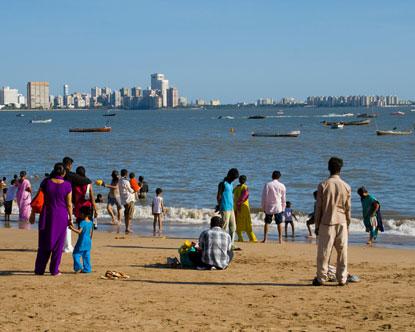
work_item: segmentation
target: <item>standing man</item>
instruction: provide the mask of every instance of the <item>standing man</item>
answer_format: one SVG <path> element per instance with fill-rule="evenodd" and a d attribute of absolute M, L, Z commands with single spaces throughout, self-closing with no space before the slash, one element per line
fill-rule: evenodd
<path fill-rule="evenodd" d="M 262 242 L 265 243 L 267 239 L 268 229 L 270 223 L 271 225 L 273 217 L 278 228 L 278 235 L 280 245 L 282 242 L 282 227 L 283 217 L 284 211 L 286 207 L 286 186 L 279 181 L 281 175 L 280 171 L 273 171 L 272 176 L 272 181 L 266 183 L 263 189 L 262 196 L 262 201 L 261 205 L 263 210 L 265 214 L 264 234 L 264 238 Z"/>
<path fill-rule="evenodd" d="M 351 187 L 339 177 L 343 164 L 343 160 L 336 157 L 331 157 L 328 163 L 328 169 L 330 173 L 330 177 L 318 185 L 317 198 L 315 216 L 315 233 L 319 236 L 318 240 L 317 259 L 317 275 L 313 282 L 314 286 L 322 286 L 327 279 L 328 266 L 333 247 L 336 249 L 337 255 L 336 277 L 340 286 L 344 286 L 347 281 L 347 260 L 348 238 L 348 228 L 351 221 Z"/>
<path fill-rule="evenodd" d="M 226 232 L 229 226 L 229 234 L 231 238 L 232 247 L 234 250 L 234 242 L 236 227 L 236 222 L 234 210 L 233 193 L 233 187 L 232 182 L 239 178 L 239 172 L 237 168 L 233 168 L 228 171 L 227 175 L 224 179 L 224 181 L 220 182 L 218 186 L 217 201 L 219 206 L 219 210 L 222 216 L 223 222 L 223 228 Z"/>
<path fill-rule="evenodd" d="M 135 207 L 135 193 L 130 184 L 128 177 L 128 171 L 125 169 L 121 169 L 121 178 L 119 182 L 119 187 L 121 203 L 124 207 L 125 229 L 125 234 L 128 234 L 132 232 L 131 225 L 132 227 L 132 220 L 134 215 Z"/>

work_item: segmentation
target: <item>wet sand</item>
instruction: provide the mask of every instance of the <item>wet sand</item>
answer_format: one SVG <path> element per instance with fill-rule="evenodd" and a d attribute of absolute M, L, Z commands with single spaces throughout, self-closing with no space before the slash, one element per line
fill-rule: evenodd
<path fill-rule="evenodd" d="M 72 269 L 72 255 L 64 254 L 61 266 L 62 276 L 33 276 L 33 270 L 37 244 L 37 232 L 14 229 L 0 229 L 0 291 L 3 299 L 0 311 L 0 331 L 104 331 L 129 330 L 204 331 L 208 330 L 279 331 L 376 331 L 380 330 L 415 331 L 415 251 L 354 246 L 349 249 L 349 271 L 361 278 L 361 282 L 338 288 L 333 284 L 321 287 L 309 286 L 315 273 L 315 244 L 288 242 L 278 246 L 275 242 L 264 244 L 243 243 L 229 269 L 222 271 L 201 271 L 165 268 L 166 257 L 177 257 L 177 249 L 184 239 L 170 239 L 141 237 L 134 235 L 124 239 L 117 239 L 115 234 L 98 232 L 94 234 L 92 256 L 93 274 L 73 274 Z M 104 280 L 99 277 L 107 270 L 117 270 L 129 274 L 130 280 Z"/>

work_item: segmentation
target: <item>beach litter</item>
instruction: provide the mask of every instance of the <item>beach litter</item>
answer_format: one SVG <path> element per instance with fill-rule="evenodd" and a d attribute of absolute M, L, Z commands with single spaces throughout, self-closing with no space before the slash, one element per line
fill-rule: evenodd
<path fill-rule="evenodd" d="M 117 271 L 113 271 L 107 270 L 105 274 L 106 275 L 101 276 L 101 279 L 110 280 L 127 279 L 128 279 L 131 277 L 123 272 Z"/>

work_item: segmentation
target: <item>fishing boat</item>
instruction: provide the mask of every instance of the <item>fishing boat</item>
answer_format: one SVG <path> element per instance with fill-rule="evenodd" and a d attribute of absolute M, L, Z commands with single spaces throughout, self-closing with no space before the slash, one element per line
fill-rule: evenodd
<path fill-rule="evenodd" d="M 405 131 L 389 130 L 377 130 L 376 133 L 379 136 L 393 135 L 396 136 L 406 135 L 410 135 L 412 134 L 412 130 Z"/>
<path fill-rule="evenodd" d="M 265 119 L 266 117 L 267 116 L 259 115 L 252 115 L 254 116 L 249 116 L 248 119 Z"/>
<path fill-rule="evenodd" d="M 254 137 L 288 137 L 293 138 L 298 137 L 301 133 L 301 131 L 290 131 L 292 132 L 282 133 L 260 133 L 262 132 L 254 133 L 256 132 L 252 133 L 253 138 Z"/>
<path fill-rule="evenodd" d="M 371 114 L 367 113 L 363 113 L 361 114 L 357 114 L 356 117 L 359 118 L 374 118 L 378 117 L 378 114 L 376 113 Z"/>
<path fill-rule="evenodd" d="M 331 129 L 343 129 L 344 127 L 344 123 L 336 123 L 331 125 Z"/>
<path fill-rule="evenodd" d="M 401 111 L 398 111 L 390 113 L 391 115 L 398 116 L 404 116 L 405 114 L 405 113 Z"/>
<path fill-rule="evenodd" d="M 368 119 L 368 120 L 351 121 L 349 121 L 344 122 L 342 123 L 346 126 L 356 126 L 369 125 L 371 121 L 371 120 Z"/>
<path fill-rule="evenodd" d="M 48 118 L 50 119 L 33 119 L 29 122 L 31 123 L 36 124 L 44 124 L 51 123 L 52 121 L 52 119 Z"/>
<path fill-rule="evenodd" d="M 111 132 L 112 128 L 107 126 L 103 127 L 91 128 L 70 128 L 69 131 L 70 132 L 86 133 L 99 132 Z"/>

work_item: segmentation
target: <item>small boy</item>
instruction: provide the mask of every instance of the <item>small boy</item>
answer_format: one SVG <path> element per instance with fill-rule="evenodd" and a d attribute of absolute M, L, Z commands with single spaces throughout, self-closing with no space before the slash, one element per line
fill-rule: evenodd
<path fill-rule="evenodd" d="M 289 236 L 287 234 L 288 223 L 289 225 L 290 223 L 292 230 L 292 236 L 294 239 L 295 235 L 295 229 L 293 221 L 293 217 L 298 223 L 298 220 L 296 216 L 293 212 L 291 208 L 291 202 L 287 201 L 286 203 L 286 207 L 284 212 L 285 226 L 285 237 Z"/>
<path fill-rule="evenodd" d="M 309 218 L 306 223 L 309 234 L 308 237 L 310 238 L 314 237 L 312 235 L 311 229 L 311 225 L 315 224 L 314 215 L 315 215 L 316 205 L 317 195 L 318 191 L 314 191 L 313 194 L 314 200 L 315 200 L 314 204 L 314 208 L 312 213 L 309 214 Z"/>
<path fill-rule="evenodd" d="M 162 229 L 163 215 L 165 212 L 165 208 L 164 206 L 162 194 L 163 192 L 161 188 L 157 188 L 156 191 L 156 197 L 154 197 L 152 204 L 152 212 L 154 217 L 153 228 L 153 236 L 156 236 L 156 223 L 158 226 L 158 232 L 160 236 L 162 233 Z"/>
<path fill-rule="evenodd" d="M 73 251 L 74 267 L 75 273 L 90 273 L 91 269 L 90 254 L 92 242 L 93 224 L 90 218 L 92 211 L 90 206 L 82 206 L 80 209 L 80 216 L 79 229 L 74 228 L 73 226 L 69 226 L 71 230 L 80 235 L 79 236 L 77 242 Z M 81 256 L 82 258 L 82 264 L 81 264 Z"/>

